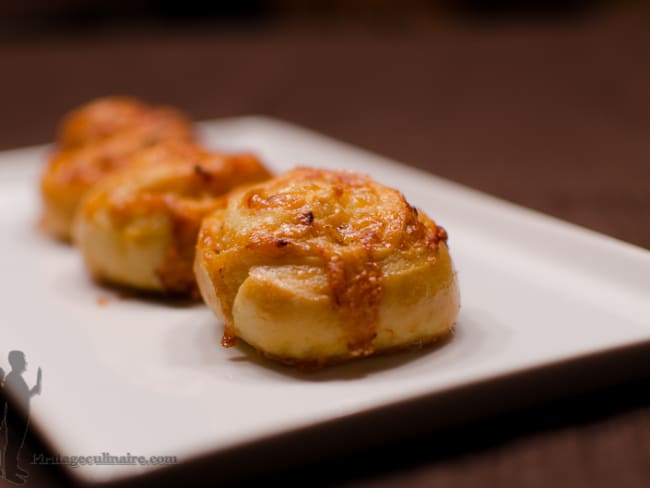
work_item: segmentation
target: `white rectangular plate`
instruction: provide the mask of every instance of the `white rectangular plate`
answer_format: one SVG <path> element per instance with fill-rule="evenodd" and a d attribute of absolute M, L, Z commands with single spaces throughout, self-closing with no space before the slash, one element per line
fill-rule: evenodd
<path fill-rule="evenodd" d="M 176 455 L 181 463 L 209 455 L 217 459 L 233 449 L 286 433 L 372 412 L 381 407 L 449 394 L 460 387 L 478 385 L 484 388 L 499 378 L 650 342 L 650 252 L 513 205 L 285 123 L 261 117 L 247 117 L 200 124 L 206 144 L 223 149 L 255 151 L 277 172 L 300 165 L 357 170 L 402 191 L 410 202 L 419 207 L 447 229 L 461 287 L 462 307 L 454 338 L 443 346 L 349 363 L 314 373 L 300 373 L 259 358 L 243 344 L 227 350 L 219 345 L 222 327 L 204 305 L 183 306 L 119 297 L 112 291 L 100 288 L 87 277 L 76 249 L 54 242 L 36 231 L 39 208 L 37 181 L 48 148 L 41 147 L 0 153 L 0 299 L 2 343 L 0 366 L 8 372 L 7 351 L 14 349 L 25 351 L 29 365 L 24 378 L 33 386 L 38 365 L 43 369 L 43 392 L 32 399 L 31 423 L 58 455 Z M 122 465 L 70 468 L 76 477 L 89 482 L 115 481 L 156 470 L 153 466 Z M 341 446 L 330 439 L 331 449 Z"/>

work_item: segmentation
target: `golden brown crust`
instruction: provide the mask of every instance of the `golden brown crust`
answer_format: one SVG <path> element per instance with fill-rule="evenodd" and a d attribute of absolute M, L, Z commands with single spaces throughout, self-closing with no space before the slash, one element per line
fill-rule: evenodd
<path fill-rule="evenodd" d="M 80 209 L 76 224 L 85 230 L 77 232 L 77 240 L 91 267 L 99 277 L 124 285 L 157 290 L 170 294 L 196 293 L 196 283 L 192 269 L 196 240 L 201 220 L 208 212 L 225 205 L 224 194 L 238 185 L 261 181 L 270 177 L 270 173 L 255 156 L 249 154 L 223 155 L 211 153 L 197 146 L 168 144 L 153 147 L 139 152 L 129 167 L 107 178 L 89 192 Z M 164 255 L 154 271 L 157 277 L 155 285 L 145 286 L 123 279 L 111 277 L 110 272 L 97 264 L 91 250 L 92 230 L 106 220 L 110 223 L 110 233 L 126 246 L 132 246 L 146 252 L 146 246 L 164 246 Z M 152 218 L 164 223 L 169 234 L 152 243 L 147 242 L 160 228 L 149 229 Z M 113 268 L 123 268 L 125 263 L 113 262 Z"/>
<path fill-rule="evenodd" d="M 73 110 L 64 117 L 58 130 L 57 142 L 60 148 L 67 150 L 95 143 L 120 133 L 145 128 L 154 138 L 158 134 L 162 134 L 179 131 L 184 132 L 184 137 L 191 137 L 192 133 L 191 124 L 185 115 L 170 107 L 152 107 L 134 98 L 122 96 L 110 96 L 96 99 Z"/>
<path fill-rule="evenodd" d="M 136 153 L 145 148 L 161 144 L 190 144 L 193 136 L 190 121 L 183 115 L 170 109 L 150 107 L 135 100 L 121 97 L 110 97 L 92 102 L 74 111 L 65 118 L 59 133 L 59 139 L 41 179 L 41 191 L 44 203 L 43 223 L 46 230 L 57 237 L 69 239 L 72 220 L 78 204 L 85 192 L 107 175 L 123 168 L 129 164 Z"/>
<path fill-rule="evenodd" d="M 232 345 L 237 334 L 233 314 L 234 303 L 241 286 L 252 268 L 268 265 L 312 265 L 324 269 L 327 277 L 329 299 L 344 327 L 346 346 L 345 358 L 365 356 L 373 353 L 386 277 L 404 263 L 435 263 L 439 248 L 447 240 L 446 231 L 409 204 L 400 192 L 377 183 L 365 175 L 346 172 L 299 168 L 267 182 L 238 192 L 230 198 L 227 208 L 216 212 L 205 220 L 199 236 L 197 264 L 208 273 L 226 321 L 222 345 Z M 315 359 L 329 363 L 332 357 Z M 294 358 L 299 363 L 313 359 Z M 284 361 L 294 361 L 285 355 Z M 266 355 L 278 356 L 265 350 Z"/>

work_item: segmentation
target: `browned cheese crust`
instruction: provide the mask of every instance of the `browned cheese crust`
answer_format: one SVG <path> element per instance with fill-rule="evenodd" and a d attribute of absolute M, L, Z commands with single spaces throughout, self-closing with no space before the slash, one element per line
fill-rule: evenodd
<path fill-rule="evenodd" d="M 222 345 L 231 346 L 248 324 L 235 324 L 233 306 L 242 285 L 253 269 L 263 269 L 267 266 L 298 266 L 308 282 L 313 274 L 324 272 L 327 278 L 326 293 L 344 332 L 345 349 L 331 354 L 326 350 L 298 357 L 266 349 L 264 344 L 252 344 L 269 356 L 293 364 L 318 365 L 350 358 L 367 356 L 376 351 L 380 309 L 384 298 L 386 278 L 401 274 L 403 269 L 433 267 L 443 250 L 447 269 L 441 277 L 439 287 L 450 290 L 450 322 L 443 331 L 448 333 L 457 312 L 457 289 L 446 246 L 447 234 L 444 229 L 408 203 L 400 192 L 380 184 L 364 175 L 349 172 L 299 168 L 269 181 L 238 192 L 230 198 L 227 208 L 216 211 L 204 221 L 199 237 L 196 268 L 197 274 L 206 271 L 218 299 L 225 324 Z M 405 345 L 398 341 L 381 345 L 381 349 L 400 349 Z M 434 336 L 419 336 L 418 343 L 430 342 L 443 334 L 437 331 Z M 300 295 L 300 283 L 286 285 Z M 435 283 L 422 293 L 433 295 Z M 205 298 L 213 293 L 202 288 Z M 300 304 L 300 296 L 296 296 L 296 304 Z"/>
<path fill-rule="evenodd" d="M 106 178 L 88 193 L 81 206 L 75 225 L 75 238 L 86 259 L 86 263 L 98 278 L 126 286 L 171 294 L 196 294 L 196 284 L 192 269 L 196 240 L 202 218 L 208 213 L 225 205 L 224 194 L 239 185 L 262 181 L 270 177 L 270 173 L 253 154 L 222 155 L 209 152 L 195 145 L 184 143 L 166 143 L 142 150 L 133 157 L 129 167 Z M 136 268 L 130 267 L 127 258 L 141 255 L 140 265 L 159 250 L 163 253 L 162 261 L 152 260 L 150 272 L 157 278 L 148 284 L 138 278 Z M 95 249 L 102 248 L 109 250 L 102 255 L 95 255 Z"/>
<path fill-rule="evenodd" d="M 144 148 L 171 141 L 191 142 L 193 135 L 191 123 L 184 115 L 170 108 L 151 107 L 136 100 L 123 97 L 108 97 L 94 101 L 75 110 L 65 117 L 59 130 L 59 137 L 46 168 L 41 178 L 41 190 L 44 206 L 42 224 L 46 231 L 58 238 L 69 239 L 73 217 L 81 198 L 95 184 L 107 175 L 128 165 L 133 155 Z"/>

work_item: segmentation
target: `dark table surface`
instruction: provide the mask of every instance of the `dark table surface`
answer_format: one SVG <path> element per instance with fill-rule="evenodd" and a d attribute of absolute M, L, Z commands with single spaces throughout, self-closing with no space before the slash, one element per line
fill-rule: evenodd
<path fill-rule="evenodd" d="M 492 194 L 646 248 L 650 248 L 650 22 L 641 16 L 577 18 L 571 21 L 401 29 L 335 27 L 177 28 L 146 27 L 131 30 L 7 39 L 0 42 L 0 150 L 51 141 L 57 121 L 69 108 L 97 96 L 115 93 L 129 94 L 179 107 L 198 120 L 244 114 L 264 114 L 286 119 Z M 413 438 L 286 471 L 264 480 L 292 484 L 408 486 L 537 486 L 650 487 L 650 378 L 641 378 L 603 390 L 569 396 L 443 432 L 421 433 Z M 60 486 L 69 482 L 58 469 L 31 465 L 28 486 Z M 38 439 L 28 436 L 24 457 L 43 449 Z"/>

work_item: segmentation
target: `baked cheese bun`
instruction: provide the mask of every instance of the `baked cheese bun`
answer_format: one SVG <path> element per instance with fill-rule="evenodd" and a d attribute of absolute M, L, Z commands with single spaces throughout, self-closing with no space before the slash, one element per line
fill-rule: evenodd
<path fill-rule="evenodd" d="M 198 294 L 192 267 L 197 236 L 202 218 L 209 212 L 225 205 L 223 195 L 238 185 L 261 181 L 270 177 L 268 170 L 252 155 L 221 155 L 209 153 L 201 148 L 167 144 L 156 146 L 138 153 L 129 167 L 105 178 L 87 193 L 77 213 L 74 226 L 74 238 L 91 273 L 99 280 L 136 289 L 171 294 Z"/>
<path fill-rule="evenodd" d="M 108 96 L 96 99 L 75 109 L 64 117 L 58 130 L 57 142 L 60 148 L 69 149 L 97 142 L 110 137 L 118 133 L 147 126 L 151 132 L 182 132 L 186 136 L 191 136 L 192 131 L 190 122 L 185 115 L 170 107 L 153 107 L 134 98 L 122 96 Z"/>
<path fill-rule="evenodd" d="M 127 165 L 133 155 L 144 148 L 174 140 L 188 142 L 192 140 L 192 125 L 185 116 L 171 109 L 150 107 L 134 100 L 118 97 L 111 97 L 93 102 L 73 112 L 64 119 L 57 144 L 41 179 L 41 191 L 43 202 L 42 226 L 51 235 L 66 240 L 70 238 L 72 222 L 77 207 L 84 194 L 95 184 L 107 175 Z"/>
<path fill-rule="evenodd" d="M 363 175 L 347 172 L 300 168 L 263 183 L 232 193 L 226 207 L 218 209 L 204 219 L 197 243 L 195 272 L 203 299 L 226 325 L 221 344 L 231 347 L 239 337 L 267 356 L 294 365 L 309 368 L 384 351 L 433 342 L 449 333 L 459 310 L 459 292 L 455 273 L 448 250 L 446 231 L 408 203 L 402 194 Z"/>

